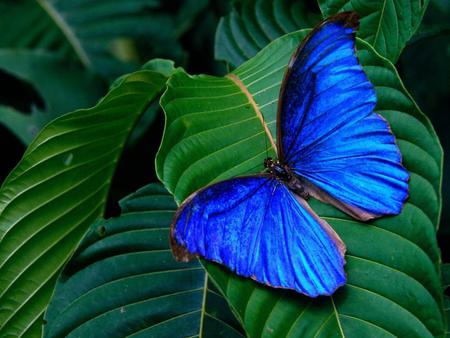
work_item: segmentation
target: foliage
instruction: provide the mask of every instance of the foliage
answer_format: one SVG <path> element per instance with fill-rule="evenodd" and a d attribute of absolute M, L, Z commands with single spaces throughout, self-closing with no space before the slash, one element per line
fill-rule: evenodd
<path fill-rule="evenodd" d="M 6 105 L 0 105 L 0 121 L 13 131 L 23 143 L 29 144 L 37 134 L 48 122 L 65 113 L 94 104 L 103 92 L 103 82 L 90 72 L 75 64 L 66 64 L 62 58 L 54 54 L 41 50 L 0 49 L 0 66 L 3 70 L 20 79 L 29 83 L 35 88 L 42 99 L 44 107 L 33 105 L 29 114 L 25 113 Z M 42 81 L 43 77 L 47 81 Z"/>
<path fill-rule="evenodd" d="M 0 103 L 2 115 L 0 121 L 28 145 L 44 125 L 62 114 L 92 105 L 104 94 L 105 82 L 125 73 L 137 70 L 142 62 L 153 56 L 168 57 L 180 63 L 185 60 L 185 54 L 180 39 L 193 25 L 196 18 L 207 6 L 207 0 L 194 0 L 178 1 L 177 11 L 171 11 L 161 0 L 131 0 L 125 1 L 105 0 L 93 2 L 89 1 L 61 0 L 20 0 L 0 3 L 0 68 L 32 86 L 42 98 L 45 111 L 31 106 L 31 114 L 18 111 L 13 107 Z M 149 113 L 147 127 L 155 114 Z M 135 133 L 134 138 L 139 138 L 139 133 Z"/>
<path fill-rule="evenodd" d="M 188 28 L 198 12 L 205 7 L 206 1 L 189 0 L 182 3 L 182 7 L 175 16 L 164 11 L 162 2 L 158 0 L 132 0 L 124 1 L 104 0 L 94 2 L 90 1 L 60 0 L 21 0 L 10 3 L 0 5 L 0 28 L 4 35 L 0 47 L 11 47 L 31 49 L 47 49 L 76 60 L 85 67 L 93 70 L 111 79 L 119 75 L 136 69 L 136 65 L 140 60 L 139 43 L 145 43 L 151 38 L 153 46 L 156 50 L 157 55 L 175 58 L 180 60 L 182 52 L 181 46 L 177 40 L 182 33 Z M 15 21 L 20 16 L 20 22 Z"/>
<path fill-rule="evenodd" d="M 2 1 L 0 15 L 0 75 L 37 96 L 30 105 L 30 115 L 11 100 L 0 99 L 0 119 L 25 143 L 30 143 L 20 163 L 11 172 L 0 189 L 0 337 L 82 337 L 149 336 L 260 337 L 445 337 L 448 333 L 449 298 L 442 293 L 449 283 L 449 267 L 442 265 L 436 235 L 441 213 L 442 149 L 432 125 L 405 88 L 394 63 L 406 74 L 414 67 L 411 55 L 424 40 L 446 31 L 445 18 L 435 24 L 425 16 L 425 24 L 418 29 L 429 1 L 411 0 L 376 0 L 369 3 L 341 0 L 302 1 L 298 0 L 235 0 L 220 21 L 213 19 L 227 7 L 221 0 L 176 2 L 173 6 L 158 0 L 91 1 L 81 0 Z M 279 88 L 289 57 L 307 32 L 322 17 L 353 8 L 362 17 L 356 53 L 377 91 L 377 111 L 389 121 L 410 174 L 410 197 L 400 216 L 384 217 L 368 224 L 357 222 L 328 205 L 313 200 L 312 208 L 332 225 L 346 243 L 348 283 L 332 296 L 311 299 L 289 291 L 276 290 L 236 276 L 221 266 L 207 262 L 175 263 L 168 248 L 168 227 L 175 207 L 192 192 L 210 183 L 243 174 L 263 171 L 263 158 L 276 152 L 268 138 L 276 139 L 276 113 Z M 117 196 L 113 176 L 126 143 L 131 151 L 162 127 L 162 108 L 165 120 L 164 134 L 155 161 L 156 174 L 167 189 L 151 183 L 120 201 L 121 216 L 107 218 L 115 212 L 106 204 L 109 190 Z M 212 64 L 206 51 L 203 59 L 195 60 L 202 42 L 212 38 L 216 26 L 214 55 L 233 69 L 227 76 L 191 75 L 193 69 L 223 70 Z M 137 160 L 155 153 L 159 140 L 140 151 Z M 410 74 L 406 76 L 421 99 L 427 93 Z M 173 61 L 154 59 L 138 68 L 148 57 L 169 57 L 187 66 L 175 69 Z M 134 163 L 124 163 L 129 169 L 119 180 L 132 181 Z M 109 92 L 91 109 L 79 109 L 96 103 L 109 83 Z M 148 182 L 153 172 L 139 182 Z M 431 9 L 441 3 L 432 0 Z"/>
<path fill-rule="evenodd" d="M 285 0 L 275 0 L 272 5 L 270 1 L 236 1 L 231 12 L 226 16 L 221 19 L 217 28 L 215 43 L 215 57 L 220 60 L 224 60 L 234 67 L 238 66 L 247 59 L 253 56 L 271 41 L 287 33 L 300 29 L 313 27 L 320 19 L 319 9 L 317 3 L 311 3 L 307 1 Z"/>
<path fill-rule="evenodd" d="M 54 295 L 46 315 L 45 337 L 108 337 L 112 335 L 138 337 L 169 337 L 180 336 L 242 337 L 239 326 L 231 313 L 225 300 L 208 281 L 204 271 L 198 261 L 187 263 L 177 263 L 172 257 L 167 239 L 169 227 L 176 206 L 171 195 L 159 185 L 150 184 L 120 201 L 122 212 L 120 217 L 94 223 L 60 278 Z"/>
<path fill-rule="evenodd" d="M 22 160 L 4 182 L 0 192 L 0 335 L 7 336 L 36 335 L 41 329 L 42 317 L 52 294 L 56 279 L 64 264 L 71 255 L 91 223 L 103 214 L 107 195 L 116 164 L 133 125 L 151 101 L 162 89 L 166 80 L 166 76 L 153 71 L 143 70 L 125 76 L 109 94 L 93 108 L 73 112 L 56 119 L 45 128 L 29 146 Z"/>
<path fill-rule="evenodd" d="M 358 36 L 372 45 L 378 53 L 395 62 L 408 41 L 418 28 L 427 7 L 429 0 L 376 0 L 370 3 L 345 0 L 318 0 L 322 12 L 325 17 L 345 10 L 353 10 L 357 12 L 361 18 Z"/>

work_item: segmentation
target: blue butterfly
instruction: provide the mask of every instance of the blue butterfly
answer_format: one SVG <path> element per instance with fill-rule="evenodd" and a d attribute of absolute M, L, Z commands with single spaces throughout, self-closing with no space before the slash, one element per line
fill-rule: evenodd
<path fill-rule="evenodd" d="M 198 256 L 223 264 L 237 274 L 274 287 L 293 289 L 308 296 L 330 295 L 347 281 L 344 266 L 345 245 L 330 225 L 315 214 L 305 200 L 310 196 L 331 204 L 357 219 L 365 221 L 379 216 L 399 214 L 408 195 L 408 174 L 401 163 L 401 155 L 387 122 L 375 112 L 376 93 L 359 63 L 355 53 L 355 32 L 359 24 L 357 13 L 347 12 L 329 18 L 318 25 L 302 42 L 290 61 L 283 82 L 279 98 L 277 124 L 277 146 L 278 160 L 267 158 L 264 163 L 265 173 L 226 180 L 206 187 L 194 193 L 185 200 L 177 211 L 171 229 L 171 245 L 175 258 L 185 261 Z"/>

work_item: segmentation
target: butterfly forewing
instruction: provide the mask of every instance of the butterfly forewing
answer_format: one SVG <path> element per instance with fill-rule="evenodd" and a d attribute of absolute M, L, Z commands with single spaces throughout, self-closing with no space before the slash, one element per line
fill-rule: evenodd
<path fill-rule="evenodd" d="M 311 195 L 334 205 L 354 217 L 365 220 L 382 215 L 399 213 L 408 195 L 408 174 L 401 164 L 401 155 L 386 121 L 374 111 L 376 104 L 376 93 L 358 61 L 355 49 L 355 32 L 357 21 L 354 13 L 342 13 L 323 22 L 307 37 L 293 57 L 289 65 L 280 94 L 278 118 L 278 143 L 280 159 L 305 181 Z"/>

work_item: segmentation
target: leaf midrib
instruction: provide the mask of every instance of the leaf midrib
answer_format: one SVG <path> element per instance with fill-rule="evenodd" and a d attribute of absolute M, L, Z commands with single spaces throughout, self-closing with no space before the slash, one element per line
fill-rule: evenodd
<path fill-rule="evenodd" d="M 373 45 L 374 47 L 376 43 L 381 29 L 381 25 L 383 18 L 386 5 L 387 1 L 388 0 L 383 0 L 383 6 L 380 13 L 380 18 L 378 22 L 378 25 L 377 30 L 374 36 L 374 41 Z"/>
<path fill-rule="evenodd" d="M 335 305 L 333 296 L 330 296 L 330 299 L 333 307 L 333 311 L 335 315 L 336 319 L 340 332 L 342 338 L 345 338 L 345 334 L 344 334 L 340 320 L 338 311 L 337 310 L 336 305 Z"/>
<path fill-rule="evenodd" d="M 205 270 L 204 273 L 205 274 L 204 281 L 202 298 L 202 305 L 200 315 L 199 335 L 199 338 L 203 338 L 204 318 L 205 318 L 206 308 L 207 293 L 208 287 L 208 275 Z"/>
<path fill-rule="evenodd" d="M 253 96 L 249 91 L 247 87 L 236 74 L 229 74 L 226 76 L 238 86 L 241 91 L 241 92 L 245 94 L 254 111 L 256 115 L 260 121 L 264 129 L 266 135 L 269 140 L 272 147 L 276 154 L 277 148 L 275 142 L 269 129 L 268 128 L 263 116 L 259 108 L 257 103 L 255 101 Z"/>
<path fill-rule="evenodd" d="M 82 46 L 81 42 L 76 35 L 74 31 L 64 19 L 62 15 L 57 11 L 57 9 L 46 0 L 35 0 L 43 10 L 48 15 L 63 34 L 66 37 L 67 41 L 71 46 L 80 60 L 82 64 L 86 67 L 90 67 L 92 63 L 88 55 Z"/>

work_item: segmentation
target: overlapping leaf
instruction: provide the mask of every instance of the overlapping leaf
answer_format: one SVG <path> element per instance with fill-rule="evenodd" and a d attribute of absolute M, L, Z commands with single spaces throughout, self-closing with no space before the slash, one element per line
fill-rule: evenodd
<path fill-rule="evenodd" d="M 416 31 L 419 26 L 428 4 L 429 0 L 377 0 L 369 2 L 364 1 L 344 0 L 318 0 L 318 2 L 324 17 L 327 17 L 338 12 L 352 10 L 357 12 L 360 17 L 360 28 L 358 32 L 358 36 L 371 44 L 377 52 L 394 62 L 396 62 L 406 44 Z"/>
<path fill-rule="evenodd" d="M 237 3 L 230 14 L 222 18 L 217 29 L 215 47 L 215 55 L 217 59 L 226 61 L 233 66 L 239 65 L 254 55 L 271 41 L 286 33 L 300 29 L 313 27 L 319 20 L 314 7 L 309 3 L 298 0 L 281 1 L 283 0 L 243 0 Z M 360 17 L 361 26 L 358 32 L 358 36 L 371 44 L 377 52 L 394 62 L 398 59 L 402 50 L 418 28 L 427 7 L 429 0 L 378 0 L 369 2 L 345 0 L 318 0 L 323 19 L 341 11 L 356 11 Z"/>
<path fill-rule="evenodd" d="M 289 0 L 244 0 L 235 2 L 231 13 L 221 19 L 217 28 L 215 43 L 215 58 L 226 61 L 234 67 L 239 65 L 254 55 L 273 40 L 285 34 L 299 29 L 313 27 L 320 19 L 320 14 L 316 3 L 307 1 Z"/>
<path fill-rule="evenodd" d="M 404 164 L 411 174 L 409 199 L 400 215 L 396 217 L 385 217 L 370 224 L 356 222 L 331 207 L 315 202 L 312 207 L 333 226 L 347 245 L 348 284 L 331 297 L 312 300 L 294 293 L 267 288 L 247 279 L 242 279 L 213 264 L 206 264 L 211 276 L 228 299 L 250 336 L 300 337 L 394 337 L 424 337 L 441 336 L 445 333 L 439 275 L 439 253 L 435 236 L 441 205 L 442 152 L 433 128 L 404 88 L 393 65 L 374 51 L 369 44 L 360 41 L 358 55 L 377 92 L 378 102 L 376 110 L 389 121 L 403 155 Z M 271 139 L 275 140 L 275 119 L 278 95 L 281 79 L 290 56 L 306 33 L 302 31 L 285 36 L 273 42 L 255 57 L 242 65 L 232 75 L 222 78 L 203 76 L 191 76 L 181 71 L 174 74 L 161 101 L 166 114 L 166 130 L 157 158 L 157 174 L 179 203 L 192 192 L 210 183 L 243 174 L 261 171 L 264 157 L 275 152 L 267 138 L 263 124 L 271 131 Z"/>
<path fill-rule="evenodd" d="M 176 206 L 171 195 L 159 185 L 151 184 L 124 199 L 120 203 L 123 212 L 120 217 L 94 223 L 72 259 L 61 276 L 46 315 L 45 337 L 187 337 L 191 336 L 216 337 L 243 337 L 238 324 L 228 308 L 226 301 L 208 281 L 206 273 L 197 260 L 187 263 L 178 263 L 173 259 L 169 246 L 169 228 Z"/>
<path fill-rule="evenodd" d="M 83 235 L 93 221 L 102 214 L 113 173 L 125 142 L 135 122 L 151 101 L 164 88 L 166 77 L 157 72 L 145 70 L 125 76 L 107 96 L 92 109 L 80 110 L 64 115 L 45 127 L 28 148 L 22 160 L 5 181 L 0 191 L 0 337 L 36 336 L 40 334 L 43 315 L 51 296 L 56 279 L 64 264 L 74 251 Z"/>
<path fill-rule="evenodd" d="M 36 51 L 5 49 L 0 49 L 0 68 L 4 71 L 33 86 L 43 100 L 44 107 L 31 107 L 31 113 L 21 112 L 9 106 L 0 104 L 0 122 L 7 126 L 24 144 L 29 144 L 43 127 L 54 118 L 76 109 L 92 106 L 100 98 L 106 86 L 90 72 L 76 64 L 64 62 L 61 58 L 51 53 L 40 50 Z"/>

